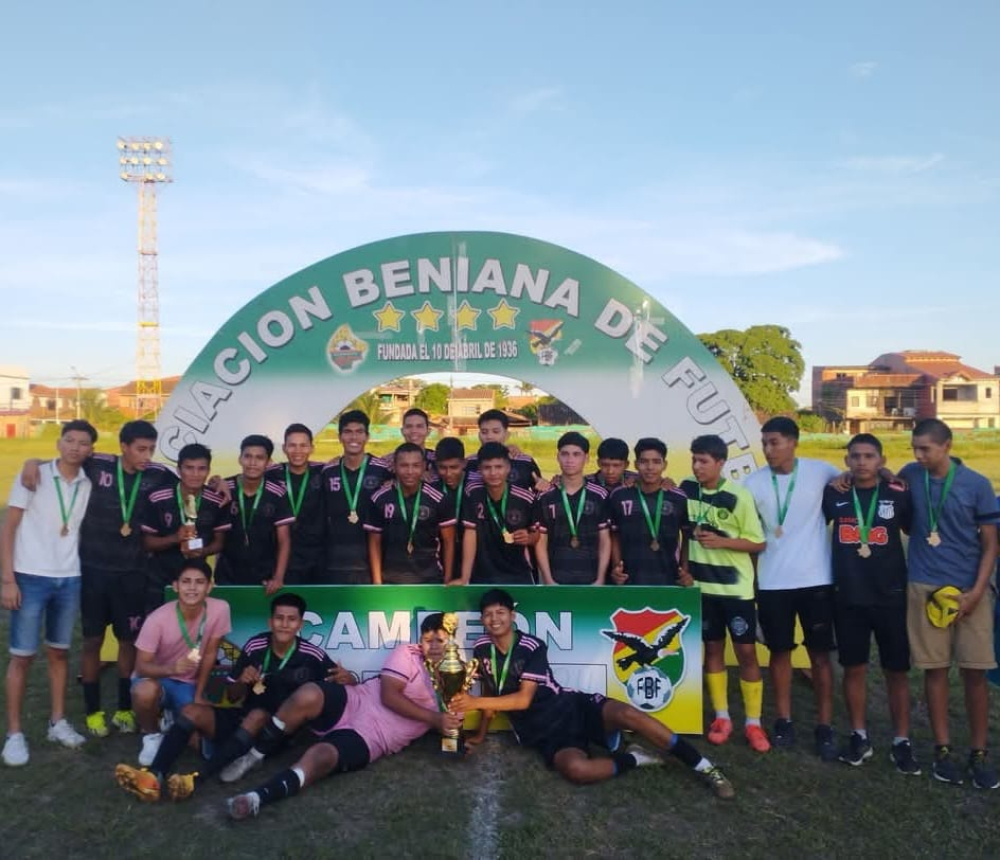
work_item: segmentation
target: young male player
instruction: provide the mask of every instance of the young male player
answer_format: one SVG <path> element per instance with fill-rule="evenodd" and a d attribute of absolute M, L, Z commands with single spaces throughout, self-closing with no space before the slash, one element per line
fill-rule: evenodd
<path fill-rule="evenodd" d="M 852 477 L 852 487 L 844 492 L 830 485 L 824 491 L 823 508 L 827 520 L 833 522 L 832 541 L 833 580 L 836 594 L 835 627 L 840 663 L 844 669 L 843 690 L 852 732 L 839 757 L 842 762 L 858 767 L 873 755 L 866 724 L 866 677 L 873 633 L 878 646 L 894 733 L 889 757 L 902 774 L 920 775 L 909 738 L 910 697 L 907 676 L 910 667 L 906 612 L 907 567 L 901 536 L 903 531 L 909 532 L 912 512 L 909 493 L 902 485 L 881 481 L 880 471 L 885 463 L 880 440 L 871 434 L 858 434 L 849 441 L 845 461 Z"/>
<path fill-rule="evenodd" d="M 266 474 L 273 452 L 273 442 L 266 436 L 254 434 L 243 438 L 240 449 L 241 474 L 227 479 L 232 500 L 230 504 L 231 528 L 227 531 L 216 569 L 216 579 L 219 585 L 262 585 L 269 596 L 283 587 L 291 549 L 290 528 L 294 519 L 284 483 L 267 479 Z"/>
<path fill-rule="evenodd" d="M 199 442 L 183 446 L 178 455 L 177 466 L 180 481 L 175 487 L 165 487 L 151 492 L 143 509 L 141 523 L 144 550 L 152 554 L 147 568 L 146 581 L 145 610 L 147 614 L 164 604 L 164 588 L 177 580 L 182 568 L 189 560 L 202 560 L 221 552 L 226 532 L 231 528 L 228 503 L 223 495 L 205 485 L 211 466 L 211 451 Z"/>
<path fill-rule="evenodd" d="M 606 505 L 608 494 L 604 488 L 587 480 L 584 474 L 589 455 L 589 441 L 580 433 L 571 431 L 562 435 L 557 443 L 560 472 L 559 486 L 554 486 L 540 496 L 536 508 L 538 516 L 536 527 L 539 533 L 536 550 L 539 573 L 544 584 L 604 585 L 611 555 L 611 543 Z"/>
<path fill-rule="evenodd" d="M 323 505 L 322 476 L 324 464 L 310 461 L 314 448 L 313 433 L 304 424 L 294 423 L 286 427 L 282 449 L 287 461 L 283 464 L 273 464 L 266 474 L 267 480 L 283 482 L 294 519 L 290 526 L 291 552 L 284 578 L 284 585 L 321 583 L 326 570 L 325 514 Z"/>
<path fill-rule="evenodd" d="M 432 728 L 444 734 L 461 726 L 462 716 L 439 708 L 437 698 L 425 665 L 426 659 L 435 662 L 442 658 L 447 637 L 443 627 L 443 614 L 435 613 L 423 619 L 419 645 L 401 644 L 393 651 L 382 668 L 380 676 L 357 686 L 346 687 L 329 681 L 303 685 L 283 704 L 274 718 L 266 723 L 250 754 L 263 759 L 303 726 L 307 725 L 317 739 L 294 765 L 253 790 L 230 799 L 228 803 L 230 814 L 236 821 L 256 816 L 261 806 L 290 797 L 328 775 L 362 769 L 379 758 L 399 751 Z"/>
<path fill-rule="evenodd" d="M 328 679 L 350 684 L 355 682 L 351 673 L 337 667 L 322 649 L 300 638 L 306 606 L 305 600 L 297 594 L 283 593 L 272 599 L 268 630 L 249 638 L 243 647 L 230 675 L 227 692 L 229 700 L 242 703 L 237 707 L 217 707 L 201 702 L 186 705 L 163 739 L 149 769 L 120 764 L 114 770 L 118 784 L 144 802 L 159 801 L 164 780 L 171 799 L 177 801 L 190 797 L 197 787 L 221 771 L 224 781 L 235 781 L 259 760 L 245 756 L 265 723 L 301 685 Z M 213 741 L 214 751 L 197 772 L 168 775 L 195 732 Z M 231 769 L 238 761 L 241 765 L 239 772 Z"/>
<path fill-rule="evenodd" d="M 588 476 L 589 480 L 600 485 L 610 492 L 619 486 L 633 484 L 638 477 L 637 473 L 628 469 L 629 461 L 629 451 L 627 443 L 623 440 L 614 437 L 610 437 L 602 440 L 597 449 L 597 471 Z"/>
<path fill-rule="evenodd" d="M 659 439 L 648 437 L 637 440 L 634 450 L 639 481 L 630 487 L 621 482 L 612 490 L 608 504 L 612 543 L 611 580 L 616 584 L 657 585 L 676 585 L 678 580 L 678 554 L 681 530 L 688 525 L 687 498 L 680 490 L 663 488 L 663 473 L 666 467 L 667 445 Z M 622 457 L 614 462 L 628 463 Z M 616 448 L 612 453 L 621 454 Z"/>
<path fill-rule="evenodd" d="M 231 631 L 230 608 L 226 601 L 209 597 L 212 586 L 212 571 L 203 559 L 185 560 L 174 584 L 178 597 L 148 615 L 136 640 L 136 666 L 132 692 L 132 700 L 142 737 L 142 746 L 139 758 L 140 765 L 150 766 L 164 737 L 159 730 L 161 711 L 170 711 L 175 718 L 187 704 L 202 700 L 221 639 Z"/>
<path fill-rule="evenodd" d="M 704 678 L 716 715 L 706 736 L 711 743 L 722 744 L 729 740 L 733 727 L 728 704 L 728 675 L 725 663 L 725 639 L 728 630 L 739 665 L 740 686 L 746 719 L 744 736 L 752 750 L 763 753 L 770 750 L 770 743 L 761 725 L 763 685 L 755 644 L 757 621 L 754 599 L 754 574 L 751 554 L 765 549 L 764 535 L 752 498 L 746 489 L 725 479 L 722 475 L 728 455 L 728 445 L 717 434 L 694 438 L 690 446 L 694 479 L 682 482 L 681 489 L 687 499 L 687 515 L 691 528 L 685 551 L 690 578 L 683 574 L 683 585 L 697 580 L 702 592 L 702 636 L 705 652 Z"/>
<path fill-rule="evenodd" d="M 949 727 L 949 669 L 953 662 L 958 664 L 964 688 L 971 746 L 967 770 L 974 787 L 988 789 L 999 787 L 1000 780 L 987 755 L 989 701 L 986 671 L 996 666 L 993 647 L 994 594 L 990 584 L 997 557 L 997 505 L 988 479 L 963 465 L 959 459 L 951 456 L 952 432 L 940 419 L 924 419 L 913 429 L 912 446 L 916 462 L 903 467 L 898 476 L 909 484 L 914 513 L 909 548 L 909 575 L 907 621 L 910 647 L 915 667 L 924 670 L 926 697 L 935 746 L 932 774 L 939 781 L 961 785 L 962 770 L 952 757 Z M 932 594 L 946 585 L 961 590 L 955 622 L 943 628 L 931 625 L 925 607 Z"/>
<path fill-rule="evenodd" d="M 465 447 L 460 439 L 453 437 L 445 437 L 440 440 L 435 448 L 436 486 L 444 496 L 445 503 L 455 516 L 454 537 L 453 584 L 462 571 L 462 549 L 464 526 L 461 516 L 461 507 L 467 483 L 465 468 L 466 464 Z M 443 566 L 443 556 L 441 560 Z"/>
<path fill-rule="evenodd" d="M 343 447 L 343 454 L 336 463 L 326 466 L 321 473 L 326 520 L 326 571 L 322 580 L 323 584 L 370 584 L 372 580 L 368 557 L 367 539 L 364 523 L 368 516 L 372 496 L 378 488 L 392 477 L 388 461 L 368 455 L 365 451 L 369 436 L 369 417 L 361 410 L 350 410 L 340 415 L 338 422 L 339 439 Z"/>
<path fill-rule="evenodd" d="M 840 474 L 830 463 L 795 456 L 800 430 L 791 418 L 774 417 L 762 426 L 762 444 L 767 466 L 749 475 L 743 484 L 752 493 L 765 531 L 767 546 L 758 558 L 758 616 L 770 655 L 769 673 L 774 688 L 776 719 L 773 732 L 774 746 L 787 747 L 796 743 L 791 711 L 792 652 L 795 647 L 795 621 L 799 620 L 810 662 L 817 713 L 814 741 L 815 752 L 825 761 L 836 761 L 839 752 L 832 727 L 833 685 L 830 652 L 835 649 L 833 630 L 834 602 L 829 542 L 822 502 L 825 487 Z"/>
<path fill-rule="evenodd" d="M 372 584 L 441 584 L 451 579 L 453 571 L 455 517 L 442 492 L 424 481 L 425 459 L 419 445 L 404 443 L 397 447 L 394 458 L 396 475 L 392 482 L 380 489 L 373 495 L 365 528 L 368 533 L 369 562 Z"/>
<path fill-rule="evenodd" d="M 511 461 L 510 482 L 524 489 L 535 490 L 542 482 L 540 468 L 533 458 L 511 447 Z M 496 409 L 485 410 L 478 418 L 479 438 L 481 446 L 491 442 L 498 442 L 506 445 L 509 434 L 509 418 L 503 411 Z M 471 475 L 479 472 L 479 464 L 477 458 L 469 458 L 466 471 Z"/>
<path fill-rule="evenodd" d="M 479 732 L 468 741 L 474 744 L 482 741 L 494 712 L 501 711 L 508 715 L 519 743 L 536 749 L 561 776 L 577 784 L 593 783 L 623 774 L 638 766 L 659 764 L 663 761 L 636 744 L 619 751 L 621 731 L 634 731 L 661 753 L 669 753 L 702 776 L 719 798 L 732 798 L 735 791 L 725 775 L 690 744 L 659 722 L 630 705 L 606 698 L 602 694 L 572 691 L 561 687 L 554 677 L 547 656 L 547 647 L 542 640 L 514 629 L 514 600 L 506 590 L 490 589 L 480 600 L 481 619 L 487 634 L 475 643 L 474 650 L 485 695 L 460 694 L 449 703 L 454 712 L 483 711 Z M 603 746 L 611 752 L 610 757 L 590 758 L 589 745 Z"/>
<path fill-rule="evenodd" d="M 510 454 L 507 448 L 499 442 L 490 442 L 479 448 L 478 457 L 481 482 L 471 482 L 465 493 L 462 509 L 464 531 L 461 576 L 451 584 L 518 584 L 529 585 L 534 583 L 530 550 L 538 541 L 538 532 L 531 527 L 537 518 L 533 493 L 509 482 Z"/>
<path fill-rule="evenodd" d="M 423 410 L 418 408 L 410 408 L 402 416 L 401 434 L 405 442 L 415 444 L 423 450 L 425 461 L 425 478 L 429 481 L 436 480 L 436 468 L 435 451 L 426 447 L 426 441 L 430 433 L 429 415 Z"/>
<path fill-rule="evenodd" d="M 92 487 L 82 467 L 97 440 L 97 431 L 85 420 L 64 423 L 57 446 L 60 457 L 41 466 L 37 489 L 31 492 L 16 477 L 0 535 L 0 605 L 10 611 L 10 656 L 5 683 L 7 732 L 1 760 L 8 766 L 26 766 L 30 754 L 21 724 L 22 708 L 29 670 L 39 647 L 44 620 L 51 708 L 47 739 L 73 749 L 86 740 L 65 719 L 65 700 L 68 669 L 68 651 L 80 605 L 81 572 L 78 551 L 80 529 Z"/>

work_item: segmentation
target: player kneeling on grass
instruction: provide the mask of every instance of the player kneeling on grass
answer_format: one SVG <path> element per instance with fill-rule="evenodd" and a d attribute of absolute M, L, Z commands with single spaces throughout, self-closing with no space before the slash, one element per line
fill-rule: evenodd
<path fill-rule="evenodd" d="M 171 775 L 166 781 L 169 795 L 175 801 L 190 798 L 197 786 L 219 773 L 224 782 L 234 782 L 260 761 L 247 754 L 267 720 L 304 683 L 328 680 L 346 684 L 356 683 L 353 675 L 335 664 L 323 650 L 299 637 L 304 621 L 306 601 L 298 594 L 284 593 L 272 599 L 269 630 L 248 638 L 234 666 L 227 691 L 229 699 L 241 703 L 240 707 L 215 707 L 201 702 L 186 705 L 165 736 L 149 768 L 138 769 L 121 763 L 115 769 L 116 780 L 123 788 L 144 801 L 159 801 L 164 777 L 182 753 L 195 731 L 214 742 L 212 754 L 197 772 Z"/>
<path fill-rule="evenodd" d="M 733 798 L 735 789 L 721 771 L 699 753 L 696 748 L 663 725 L 630 705 L 593 694 L 562 689 L 555 680 L 548 662 L 546 645 L 539 639 L 514 629 L 514 599 L 505 590 L 491 589 L 480 600 L 481 619 L 487 634 L 475 644 L 474 653 L 479 662 L 485 696 L 458 695 L 449 704 L 457 712 L 479 709 L 484 712 L 478 733 L 468 741 L 474 744 L 483 740 L 489 722 L 495 711 L 507 712 L 519 743 L 536 748 L 561 775 L 575 783 L 583 784 L 605 780 L 639 766 L 658 764 L 663 761 L 636 744 L 620 750 L 622 730 L 635 732 L 663 753 L 669 752 L 686 765 L 704 776 L 718 798 Z M 610 749 L 611 757 L 591 758 L 588 753 L 590 743 Z"/>
<path fill-rule="evenodd" d="M 226 601 L 209 597 L 212 586 L 212 573 L 207 563 L 199 559 L 186 560 L 174 584 L 179 598 L 154 610 L 146 619 L 136 640 L 136 667 L 132 690 L 133 707 L 143 736 L 139 764 L 145 766 L 152 764 L 163 738 L 159 730 L 160 712 L 169 712 L 175 719 L 187 704 L 203 701 L 203 695 L 221 639 L 231 631 L 230 607 Z"/>
<path fill-rule="evenodd" d="M 305 724 L 319 738 L 292 767 L 282 771 L 254 790 L 228 800 L 230 816 L 237 820 L 257 815 L 261 805 L 287 798 L 331 773 L 342 773 L 361 769 L 382 756 L 397 752 L 433 728 L 443 734 L 461 726 L 461 715 L 439 710 L 436 695 L 424 659 L 439 662 L 443 656 L 447 635 L 443 628 L 443 615 L 435 612 L 422 621 L 420 645 L 400 644 L 389 656 L 378 677 L 357 686 L 346 687 L 329 681 L 307 684 L 297 690 L 264 727 L 257 742 L 248 754 L 261 760 Z"/>

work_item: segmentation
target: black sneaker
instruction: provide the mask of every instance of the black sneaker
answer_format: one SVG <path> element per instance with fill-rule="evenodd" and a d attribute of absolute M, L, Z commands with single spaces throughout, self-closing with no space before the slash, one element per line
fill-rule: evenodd
<path fill-rule="evenodd" d="M 921 769 L 913 753 L 912 746 L 909 740 L 903 740 L 893 744 L 890 750 L 890 759 L 894 764 L 897 771 L 903 774 L 917 776 L 921 774 Z"/>
<path fill-rule="evenodd" d="M 825 762 L 832 762 L 837 760 L 838 756 L 835 735 L 830 725 L 820 724 L 815 727 L 814 736 L 815 753 Z"/>
<path fill-rule="evenodd" d="M 847 744 L 840 752 L 838 757 L 841 762 L 854 766 L 859 766 L 872 757 L 873 753 L 872 745 L 867 737 L 863 737 L 856 732 L 852 732 L 850 736 Z"/>
<path fill-rule="evenodd" d="M 969 772 L 973 787 L 981 789 L 996 789 L 1000 784 L 1000 779 L 996 770 L 988 761 L 986 750 L 972 750 L 969 757 Z"/>
<path fill-rule="evenodd" d="M 963 785 L 961 770 L 951 756 L 950 746 L 945 745 L 935 746 L 932 773 L 935 780 L 954 785 Z"/>
<path fill-rule="evenodd" d="M 796 742 L 796 737 L 794 727 L 790 719 L 780 718 L 775 721 L 772 736 L 772 743 L 774 747 L 787 748 L 794 746 Z"/>

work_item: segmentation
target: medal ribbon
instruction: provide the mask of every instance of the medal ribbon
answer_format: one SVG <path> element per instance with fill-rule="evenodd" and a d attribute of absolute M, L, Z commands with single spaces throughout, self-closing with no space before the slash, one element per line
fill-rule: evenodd
<path fill-rule="evenodd" d="M 778 526 L 782 527 L 786 518 L 790 502 L 795 488 L 798 468 L 798 461 L 796 457 L 794 464 L 786 495 L 783 504 L 781 499 L 778 484 L 777 477 L 772 469 L 771 479 L 776 502 Z"/>
<path fill-rule="evenodd" d="M 506 530 L 506 512 L 509 489 L 509 485 L 505 483 L 503 494 L 500 503 L 500 511 L 499 516 L 487 489 L 486 494 L 486 498 L 488 509 L 494 522 L 502 532 Z"/>
<path fill-rule="evenodd" d="M 356 514 L 365 472 L 369 459 L 367 453 L 363 458 L 359 469 L 357 482 L 352 496 L 346 472 L 345 471 L 343 458 L 341 459 L 340 466 L 341 479 L 345 495 L 351 512 Z"/>
<path fill-rule="evenodd" d="M 503 687 L 507 678 L 513 652 L 518 644 L 519 638 L 519 633 L 515 632 L 511 645 L 508 651 L 500 674 L 497 677 L 497 672 L 498 664 L 496 646 L 491 643 L 491 649 L 492 663 L 494 675 L 497 685 L 497 696 L 503 696 Z"/>
<path fill-rule="evenodd" d="M 186 517 L 183 497 L 181 493 L 180 484 L 178 484 L 175 488 L 176 497 L 178 506 L 181 516 L 182 522 L 186 523 Z M 200 512 L 200 508 L 203 494 L 199 493 L 196 497 L 195 507 L 197 512 Z"/>
<path fill-rule="evenodd" d="M 651 516 L 648 508 L 644 493 L 639 489 L 638 495 L 645 519 L 653 541 L 657 541 L 661 523 L 662 515 L 662 509 L 663 491 L 661 487 L 657 494 L 655 523 Z"/>
<path fill-rule="evenodd" d="M 68 510 L 65 505 L 61 484 L 63 480 L 56 466 L 53 466 L 54 478 L 60 509 L 60 514 L 64 529 L 68 529 L 68 524 L 76 502 L 81 482 L 77 481 L 74 487 Z"/>
<path fill-rule="evenodd" d="M 577 505 L 575 520 L 572 514 L 568 496 L 564 487 L 560 484 L 560 490 L 562 501 L 568 521 L 571 537 L 578 538 L 578 526 L 581 519 L 585 503 L 586 493 L 586 484 L 584 484 L 581 489 Z"/>
<path fill-rule="evenodd" d="M 409 527 L 409 532 L 408 545 L 413 546 L 415 531 L 417 525 L 419 508 L 422 492 L 423 482 L 422 480 L 415 495 L 412 513 L 412 517 L 408 518 L 405 501 L 401 487 L 397 481 L 396 487 L 401 515 L 405 524 Z"/>
<path fill-rule="evenodd" d="M 197 636 L 197 641 L 192 641 L 187 629 L 186 623 L 182 613 L 179 600 L 175 604 L 178 623 L 184 639 L 189 648 L 194 649 L 199 649 L 201 644 L 207 620 L 207 604 L 206 604 L 200 623 Z"/>
<path fill-rule="evenodd" d="M 286 485 L 288 489 L 289 500 L 293 511 L 293 515 L 298 518 L 304 499 L 306 489 L 310 479 L 310 472 L 307 465 L 307 470 L 302 476 L 302 482 L 297 497 L 294 490 L 294 486 L 292 480 L 292 473 L 289 466 L 286 463 L 285 468 Z"/>
<path fill-rule="evenodd" d="M 954 461 L 951 461 L 948 472 L 943 485 L 940 498 L 937 507 L 933 506 L 931 501 L 930 484 L 930 477 L 929 473 L 926 469 L 924 473 L 925 483 L 925 492 L 928 510 L 929 524 L 931 533 L 937 532 L 937 525 L 947 497 L 954 481 L 956 470 L 956 465 Z"/>
<path fill-rule="evenodd" d="M 248 518 L 246 513 L 245 502 L 242 479 L 237 477 L 237 486 L 240 511 L 245 540 L 249 542 L 249 529 L 257 509 L 263 492 L 265 481 L 264 477 L 262 476 L 254 497 L 254 501 Z"/>
<path fill-rule="evenodd" d="M 699 525 L 706 522 L 708 513 L 712 507 L 711 503 L 706 504 L 703 500 L 703 488 L 699 483 L 698 498 L 699 508 L 695 524 Z M 726 479 L 721 479 L 713 492 L 718 492 L 726 484 Z"/>
<path fill-rule="evenodd" d="M 130 524 L 134 509 L 141 480 L 141 475 L 137 473 L 135 479 L 127 504 L 125 496 L 125 483 L 124 472 L 120 456 L 117 460 L 117 473 L 118 485 L 123 524 L 126 525 Z"/>
<path fill-rule="evenodd" d="M 860 543 L 864 545 L 869 543 L 869 536 L 873 523 L 878 500 L 878 493 L 879 483 L 877 483 L 873 491 L 866 515 L 862 518 L 862 509 L 860 501 L 855 488 L 852 485 L 852 496 L 854 509 L 856 517 L 859 535 Z"/>
<path fill-rule="evenodd" d="M 275 673 L 276 674 L 280 673 L 296 650 L 298 638 L 296 637 L 285 656 L 281 660 Z M 261 673 L 262 677 L 267 674 L 270 664 L 270 660 L 273 648 L 269 647 L 264 659 Z"/>

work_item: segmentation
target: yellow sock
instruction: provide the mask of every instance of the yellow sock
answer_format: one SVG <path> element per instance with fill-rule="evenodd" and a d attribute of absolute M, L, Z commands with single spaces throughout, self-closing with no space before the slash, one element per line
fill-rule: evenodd
<path fill-rule="evenodd" d="M 747 681 L 740 679 L 740 686 L 746 717 L 749 720 L 755 720 L 759 721 L 762 714 L 763 688 L 763 680 Z"/>
<path fill-rule="evenodd" d="M 725 669 L 719 672 L 706 672 L 704 675 L 706 685 L 708 689 L 711 704 L 713 708 L 717 713 L 722 712 L 728 713 L 728 674 Z"/>

